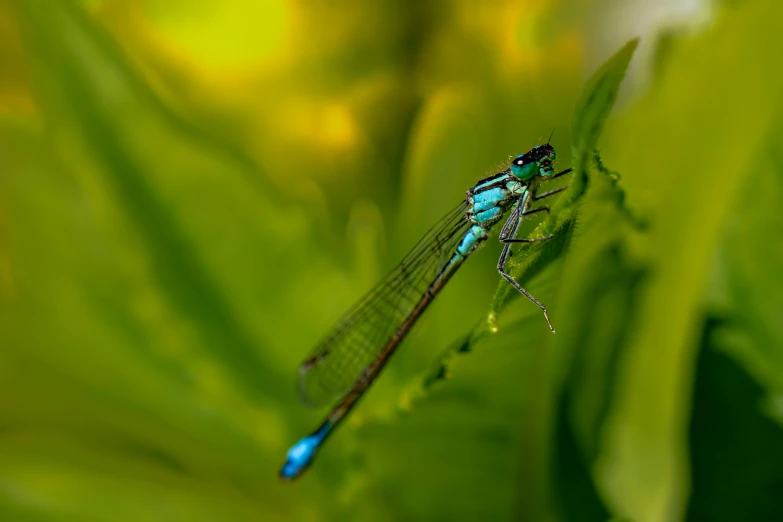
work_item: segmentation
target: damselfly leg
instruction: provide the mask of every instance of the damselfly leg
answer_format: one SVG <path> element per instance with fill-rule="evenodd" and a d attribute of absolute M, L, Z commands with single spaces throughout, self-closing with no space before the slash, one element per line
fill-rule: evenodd
<path fill-rule="evenodd" d="M 498 262 L 497 268 L 501 276 L 532 302 L 541 309 L 549 326 L 553 333 L 555 332 L 547 313 L 546 307 L 528 292 L 510 275 L 505 272 L 505 266 L 510 255 L 512 243 L 517 242 L 528 242 L 545 240 L 551 237 L 522 240 L 513 238 L 517 231 L 522 220 L 522 212 L 520 212 L 520 206 L 518 205 L 501 231 L 500 236 L 500 240 L 505 244 Z"/>
<path fill-rule="evenodd" d="M 511 215 L 502 228 L 499 235 L 499 239 L 504 245 L 497 267 L 501 276 L 532 302 L 541 309 L 549 326 L 553 333 L 556 333 L 548 316 L 547 308 L 528 292 L 509 274 L 505 272 L 505 266 L 511 254 L 511 246 L 515 243 L 526 243 L 543 241 L 551 239 L 553 235 L 536 238 L 514 238 L 517 232 L 524 216 L 543 211 L 550 212 L 549 207 L 545 206 L 530 210 L 521 210 L 529 203 L 523 200 L 517 204 Z M 568 187 L 561 187 L 530 198 L 534 201 L 542 199 L 563 191 Z M 571 172 L 570 168 L 554 175 L 551 180 Z"/>
<path fill-rule="evenodd" d="M 542 193 L 533 197 L 533 200 L 536 201 L 543 199 L 561 192 L 567 189 L 569 187 L 565 186 Z M 548 179 L 555 179 L 573 171 L 569 168 L 557 173 Z"/>
<path fill-rule="evenodd" d="M 543 206 L 535 209 L 526 211 L 521 214 L 523 217 L 526 216 L 534 214 L 540 212 L 544 211 L 550 214 L 550 210 L 548 206 Z"/>
<path fill-rule="evenodd" d="M 567 185 L 566 187 L 562 187 L 545 192 L 539 195 L 534 196 L 532 200 L 537 201 L 556 194 L 562 192 L 568 188 Z"/>

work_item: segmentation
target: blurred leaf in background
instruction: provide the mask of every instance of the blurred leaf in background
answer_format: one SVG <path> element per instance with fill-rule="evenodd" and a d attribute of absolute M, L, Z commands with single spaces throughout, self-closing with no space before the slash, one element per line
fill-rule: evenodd
<path fill-rule="evenodd" d="M 0 520 L 564 520 L 783 520 L 783 374 L 782 119 L 783 72 L 776 66 L 783 41 L 783 8 L 774 2 L 628 2 L 555 0 L 343 3 L 0 0 Z M 568 217 L 557 251 L 520 250 L 515 267 L 530 291 L 547 304 L 558 332 L 552 336 L 538 310 L 524 299 L 510 299 L 494 268 L 501 246 L 492 240 L 459 272 L 346 425 L 331 440 L 308 475 L 294 485 L 277 482 L 277 470 L 289 445 L 314 426 L 321 416 L 298 405 L 294 387 L 296 365 L 322 333 L 479 179 L 546 138 L 553 129 L 561 167 L 575 165 L 586 182 L 576 205 L 561 197 L 553 220 Z M 587 79 L 631 37 L 640 42 L 613 113 L 600 128 L 580 125 L 595 105 L 580 97 Z M 527 230 L 560 223 L 546 219 Z"/>

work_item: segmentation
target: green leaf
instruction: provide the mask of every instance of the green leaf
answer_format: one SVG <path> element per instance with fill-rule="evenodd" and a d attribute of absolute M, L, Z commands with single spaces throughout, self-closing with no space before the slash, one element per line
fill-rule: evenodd
<path fill-rule="evenodd" d="M 717 256 L 720 268 L 711 274 L 709 300 L 714 314 L 727 318 L 726 324 L 716 332 L 720 345 L 766 387 L 771 400 L 783 393 L 783 324 L 777 320 L 779 310 L 783 309 L 783 281 L 777 275 L 778 268 L 783 265 L 783 244 L 772 239 L 783 235 L 783 216 L 778 210 L 783 207 L 783 150 L 782 144 L 783 128 L 778 127 L 767 137 L 767 143 L 747 170 L 748 183 L 738 189 L 736 210 L 726 222 Z M 779 408 L 773 413 L 783 423 L 783 412 Z"/>
<path fill-rule="evenodd" d="M 783 46 L 783 27 L 780 9 L 773 16 L 762 2 L 746 2 L 722 11 L 710 31 L 671 43 L 666 63 L 649 94 L 606 127 L 602 153 L 623 176 L 623 184 L 638 207 L 654 212 L 647 237 L 632 244 L 631 253 L 652 270 L 641 295 L 634 330 L 621 361 L 611 407 L 602 431 L 602 446 L 596 467 L 602 491 L 619 513 L 641 520 L 664 520 L 684 514 L 689 486 L 687 429 L 694 369 L 710 273 L 724 225 L 736 211 L 737 197 L 748 178 L 746 174 L 764 145 L 764 138 L 778 123 L 783 74 L 765 62 L 746 59 Z M 742 104 L 726 102 L 730 100 L 743 100 Z M 742 71 L 739 76 L 726 71 Z"/>
<path fill-rule="evenodd" d="M 738 519 L 773 522 L 783 513 L 783 500 L 778 493 L 783 485 L 783 426 L 767 415 L 764 406 L 767 390 L 730 355 L 719 344 L 717 330 L 732 326 L 733 319 L 710 318 L 705 323 L 695 382 L 693 412 L 689 429 L 693 483 L 688 506 L 688 519 L 730 522 Z"/>
<path fill-rule="evenodd" d="M 617 98 L 621 83 L 638 43 L 638 38 L 630 41 L 596 71 L 588 81 L 574 113 L 572 127 L 573 170 L 574 174 L 568 190 L 558 202 L 555 208 L 564 208 L 576 202 L 586 191 L 588 180 L 588 171 L 591 165 L 591 157 L 600 137 L 605 122 Z"/>

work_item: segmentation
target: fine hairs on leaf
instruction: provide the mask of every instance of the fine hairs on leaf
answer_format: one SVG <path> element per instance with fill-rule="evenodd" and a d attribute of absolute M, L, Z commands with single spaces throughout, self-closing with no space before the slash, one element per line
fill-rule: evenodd
<path fill-rule="evenodd" d="M 601 159 L 599 151 L 596 148 L 593 152 L 593 168 L 599 173 L 604 175 L 610 182 L 616 198 L 616 206 L 625 216 L 632 225 L 639 231 L 644 231 L 648 229 L 649 224 L 646 218 L 640 215 L 626 204 L 626 196 L 625 192 L 619 185 L 620 176 L 618 172 L 612 170 L 605 166 Z"/>
<path fill-rule="evenodd" d="M 638 39 L 633 39 L 627 43 L 588 80 L 575 110 L 572 127 L 572 153 L 574 174 L 567 191 L 553 207 L 553 217 L 560 210 L 564 210 L 578 201 L 587 189 L 588 172 L 594 151 L 606 120 L 616 100 L 620 86 L 634 52 L 638 44 Z"/>

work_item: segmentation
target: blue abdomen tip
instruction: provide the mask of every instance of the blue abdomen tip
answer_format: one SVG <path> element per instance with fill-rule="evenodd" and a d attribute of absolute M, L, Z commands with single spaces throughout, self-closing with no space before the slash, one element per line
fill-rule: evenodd
<path fill-rule="evenodd" d="M 302 439 L 289 449 L 286 461 L 279 472 L 282 479 L 289 480 L 297 477 L 310 465 L 317 450 L 323 441 L 328 430 L 329 425 L 323 427 L 313 434 Z"/>

